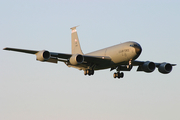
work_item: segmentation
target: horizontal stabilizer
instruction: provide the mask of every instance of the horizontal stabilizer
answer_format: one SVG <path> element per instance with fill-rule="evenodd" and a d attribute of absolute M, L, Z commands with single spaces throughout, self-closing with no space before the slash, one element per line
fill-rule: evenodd
<path fill-rule="evenodd" d="M 79 25 L 77 26 L 71 28 L 69 28 L 73 30 L 77 28 L 75 27 L 79 27 Z"/>

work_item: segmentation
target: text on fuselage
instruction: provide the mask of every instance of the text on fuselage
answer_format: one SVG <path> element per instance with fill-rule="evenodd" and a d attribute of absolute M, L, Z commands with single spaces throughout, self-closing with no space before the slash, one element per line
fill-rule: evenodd
<path fill-rule="evenodd" d="M 125 50 L 120 50 L 119 53 L 128 52 L 129 52 L 129 49 L 123 49 Z"/>

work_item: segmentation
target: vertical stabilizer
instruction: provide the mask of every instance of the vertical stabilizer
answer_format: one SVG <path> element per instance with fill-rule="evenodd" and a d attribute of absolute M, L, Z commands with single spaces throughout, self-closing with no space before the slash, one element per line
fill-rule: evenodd
<path fill-rule="evenodd" d="M 71 28 L 72 32 L 71 35 L 71 39 L 72 49 L 71 47 L 72 51 L 72 54 L 83 54 L 81 49 L 78 37 L 76 28 L 77 26 Z"/>

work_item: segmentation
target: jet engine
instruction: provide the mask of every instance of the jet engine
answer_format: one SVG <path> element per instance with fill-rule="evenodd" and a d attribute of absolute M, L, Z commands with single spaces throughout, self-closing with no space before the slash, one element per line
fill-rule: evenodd
<path fill-rule="evenodd" d="M 69 60 L 70 64 L 75 65 L 80 64 L 84 61 L 84 57 L 82 55 L 78 54 L 75 54 L 71 56 Z"/>
<path fill-rule="evenodd" d="M 43 50 L 41 52 L 40 50 L 37 54 L 36 52 L 36 60 L 41 61 L 46 61 L 50 59 L 51 55 L 49 51 Z"/>
<path fill-rule="evenodd" d="M 154 71 L 156 66 L 155 65 L 153 62 L 148 61 L 146 62 L 142 65 L 143 70 L 146 72 L 153 72 Z"/>
<path fill-rule="evenodd" d="M 160 66 L 158 68 L 159 72 L 165 74 L 166 74 L 170 73 L 172 69 L 172 65 L 168 63 L 164 63 L 160 64 Z"/>
<path fill-rule="evenodd" d="M 143 64 L 144 65 L 139 66 L 137 71 L 143 71 L 149 73 L 154 71 L 156 66 L 155 65 L 153 62 L 147 61 Z"/>

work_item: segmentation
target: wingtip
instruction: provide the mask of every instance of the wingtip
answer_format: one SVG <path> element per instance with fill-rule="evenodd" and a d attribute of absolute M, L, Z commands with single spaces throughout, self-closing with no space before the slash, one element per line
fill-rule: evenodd
<path fill-rule="evenodd" d="M 6 47 L 4 48 L 3 49 L 3 50 L 7 50 L 7 47 Z"/>
<path fill-rule="evenodd" d="M 173 66 L 177 66 L 177 64 L 170 64 Z"/>

